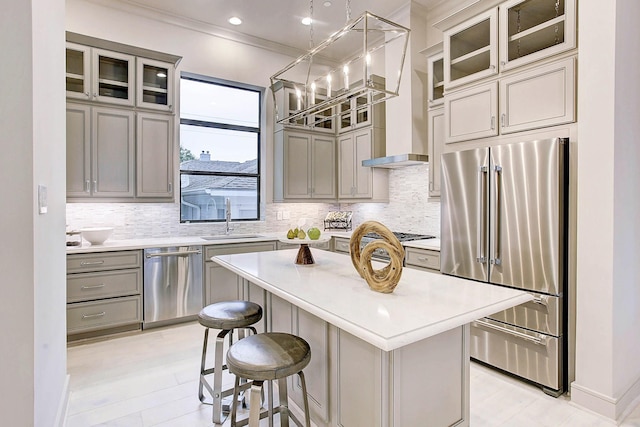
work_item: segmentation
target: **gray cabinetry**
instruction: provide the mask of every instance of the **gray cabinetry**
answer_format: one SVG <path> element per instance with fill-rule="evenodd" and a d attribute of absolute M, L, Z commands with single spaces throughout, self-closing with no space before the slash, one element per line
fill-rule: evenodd
<path fill-rule="evenodd" d="M 102 107 L 94 107 L 82 104 L 67 103 L 67 178 L 68 198 L 113 197 L 133 197 L 135 193 L 134 182 L 134 131 L 135 127 L 133 111 Z"/>
<path fill-rule="evenodd" d="M 433 109 L 428 111 L 428 135 L 429 157 L 429 197 L 440 197 L 440 175 L 441 155 L 443 151 L 445 137 L 444 108 Z"/>
<path fill-rule="evenodd" d="M 223 255 L 267 251 L 271 251 L 276 249 L 276 242 L 256 242 L 254 243 L 242 243 L 226 245 L 213 245 L 205 247 L 205 306 L 217 302 L 237 299 L 241 297 L 243 292 L 236 274 L 212 261 L 211 257 L 218 255 Z"/>
<path fill-rule="evenodd" d="M 139 329 L 142 321 L 142 275 L 141 252 L 136 250 L 85 254 L 67 254 L 67 332 L 70 340 L 130 329 Z"/>
<path fill-rule="evenodd" d="M 277 200 L 336 199 L 335 146 L 335 136 L 285 129 L 275 133 L 275 154 L 274 195 Z"/>
<path fill-rule="evenodd" d="M 430 271 L 439 272 L 440 270 L 440 255 L 439 251 L 417 248 L 405 247 L 405 266 L 414 268 L 423 269 Z"/>
<path fill-rule="evenodd" d="M 343 134 L 338 137 L 338 200 L 351 200 L 370 199 L 383 201 L 388 199 L 388 179 L 387 170 L 362 166 L 362 161 L 383 155 L 384 147 L 384 128 L 368 127 Z"/>
<path fill-rule="evenodd" d="M 173 172 L 174 168 L 173 127 L 174 119 L 173 115 L 146 113 L 137 113 L 136 122 L 137 143 L 136 148 L 137 155 L 136 160 L 136 197 L 173 197 Z"/>
<path fill-rule="evenodd" d="M 337 252 L 349 254 L 350 250 L 350 238 L 333 237 L 333 242 L 334 252 Z"/>

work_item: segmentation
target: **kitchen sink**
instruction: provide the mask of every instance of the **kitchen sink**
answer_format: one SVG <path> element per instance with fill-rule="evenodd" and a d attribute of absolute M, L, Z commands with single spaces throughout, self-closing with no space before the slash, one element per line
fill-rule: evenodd
<path fill-rule="evenodd" d="M 260 238 L 265 237 L 265 236 L 258 234 L 232 234 L 228 235 L 219 235 L 205 236 L 201 236 L 202 239 L 207 240 L 234 240 L 243 239 Z"/>

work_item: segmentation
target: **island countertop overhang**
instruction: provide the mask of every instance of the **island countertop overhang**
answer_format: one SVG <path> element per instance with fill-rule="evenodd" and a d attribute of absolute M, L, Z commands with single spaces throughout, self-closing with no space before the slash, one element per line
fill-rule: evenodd
<path fill-rule="evenodd" d="M 212 260 L 271 293 L 355 336 L 385 351 L 390 351 L 430 337 L 502 310 L 515 306 L 533 299 L 532 295 L 522 291 L 408 268 L 403 269 L 401 280 L 392 294 L 383 294 L 370 290 L 366 282 L 358 274 L 348 256 L 324 251 L 314 251 L 315 265 L 298 265 L 294 263 L 296 250 L 277 251 L 215 256 Z"/>

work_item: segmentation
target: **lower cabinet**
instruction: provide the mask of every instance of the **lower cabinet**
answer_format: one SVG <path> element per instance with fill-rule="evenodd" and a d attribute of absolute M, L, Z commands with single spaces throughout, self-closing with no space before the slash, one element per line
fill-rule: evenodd
<path fill-rule="evenodd" d="M 333 244 L 334 252 L 344 253 L 349 254 L 350 252 L 350 238 L 333 237 Z"/>
<path fill-rule="evenodd" d="M 439 251 L 415 248 L 409 247 L 405 247 L 405 266 L 408 267 L 420 269 L 433 272 L 440 272 L 440 255 Z"/>
<path fill-rule="evenodd" d="M 140 328 L 142 320 L 142 257 L 140 250 L 82 254 L 67 254 L 67 333 L 70 340 L 123 330 Z"/>
<path fill-rule="evenodd" d="M 206 305 L 218 302 L 238 299 L 242 297 L 242 289 L 237 275 L 229 270 L 212 261 L 211 257 L 218 255 L 238 254 L 243 253 L 267 251 L 271 251 L 276 249 L 276 242 L 256 242 L 254 243 L 245 243 L 205 246 L 205 296 L 204 300 Z"/>

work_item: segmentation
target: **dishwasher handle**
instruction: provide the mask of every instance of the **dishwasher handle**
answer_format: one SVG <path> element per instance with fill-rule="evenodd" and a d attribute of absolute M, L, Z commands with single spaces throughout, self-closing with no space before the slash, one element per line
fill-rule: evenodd
<path fill-rule="evenodd" d="M 193 250 L 189 251 L 178 251 L 172 252 L 152 253 L 148 253 L 144 255 L 148 259 L 156 257 L 180 256 L 187 256 L 193 254 L 200 254 L 203 252 L 200 250 Z"/>

